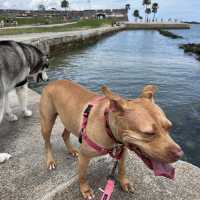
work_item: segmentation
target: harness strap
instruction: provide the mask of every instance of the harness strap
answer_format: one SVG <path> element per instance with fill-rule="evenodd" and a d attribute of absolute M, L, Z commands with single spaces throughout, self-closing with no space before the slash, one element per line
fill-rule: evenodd
<path fill-rule="evenodd" d="M 26 84 L 28 80 L 26 77 L 24 80 L 20 82 L 15 85 L 15 88 L 20 87 Z"/>
<path fill-rule="evenodd" d="M 119 144 L 123 144 L 117 140 L 114 136 L 110 127 L 109 123 L 108 114 L 108 110 L 106 110 L 106 112 L 104 114 L 105 118 L 105 122 L 106 128 L 107 133 L 110 137 L 111 138 L 117 143 Z"/>
<path fill-rule="evenodd" d="M 124 151 L 124 147 L 123 144 L 120 144 L 120 148 L 119 145 L 111 149 L 105 148 L 97 144 L 90 139 L 87 134 L 86 129 L 90 112 L 91 112 L 91 109 L 96 105 L 98 101 L 104 99 L 105 97 L 100 96 L 98 97 L 88 105 L 83 114 L 83 119 L 82 126 L 79 138 L 79 141 L 81 144 L 83 139 L 90 147 L 94 149 L 98 152 L 103 155 L 108 154 L 112 157 L 119 160 L 121 157 Z M 117 143 L 119 144 L 119 143 L 115 138 L 113 135 L 108 122 L 108 112 L 105 112 L 105 121 L 106 131 L 111 138 Z"/>

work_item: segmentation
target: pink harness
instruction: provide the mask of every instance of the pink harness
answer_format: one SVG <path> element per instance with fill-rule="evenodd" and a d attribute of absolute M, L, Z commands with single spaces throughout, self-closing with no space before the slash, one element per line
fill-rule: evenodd
<path fill-rule="evenodd" d="M 105 96 L 99 96 L 89 103 L 83 114 L 83 118 L 81 130 L 79 140 L 80 143 L 82 143 L 82 139 L 92 148 L 96 150 L 98 152 L 103 155 L 110 154 L 110 156 L 118 160 L 120 159 L 123 153 L 124 149 L 124 148 L 123 144 L 122 144 L 116 140 L 116 138 L 114 137 L 109 125 L 108 119 L 108 115 L 109 111 L 110 110 L 106 109 L 104 114 L 105 118 L 105 125 L 107 134 L 114 140 L 117 144 L 121 144 L 119 148 L 119 145 L 118 145 L 115 147 L 110 149 L 106 148 L 103 147 L 97 144 L 88 137 L 86 130 L 87 125 L 89 116 L 91 110 L 98 102 L 98 101 L 102 100 L 106 98 Z"/>

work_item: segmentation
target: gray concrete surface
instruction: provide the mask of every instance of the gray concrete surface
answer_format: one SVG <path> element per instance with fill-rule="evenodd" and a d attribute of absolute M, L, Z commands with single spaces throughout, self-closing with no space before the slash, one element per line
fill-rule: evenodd
<path fill-rule="evenodd" d="M 60 184 L 69 180 L 76 174 L 76 164 L 77 160 L 69 155 L 62 140 L 61 136 L 63 129 L 62 125 L 58 122 L 54 130 L 52 140 L 55 152 L 55 156 L 58 163 L 57 171 L 49 172 L 46 167 L 44 156 L 44 146 L 40 131 L 38 107 L 39 95 L 29 89 L 30 108 L 33 110 L 33 116 L 30 118 L 24 118 L 22 117 L 16 122 L 11 123 L 4 120 L 0 127 L 0 152 L 6 152 L 11 154 L 12 158 L 8 161 L 0 165 L 0 200 L 30 200 L 41 199 L 42 196 L 50 191 Z M 13 107 L 18 116 L 22 115 L 16 102 L 16 97 L 13 93 L 11 97 L 13 101 Z"/>
<path fill-rule="evenodd" d="M 77 169 L 77 159 L 72 157 L 67 152 L 61 137 L 63 126 L 58 120 L 53 131 L 52 142 L 56 159 L 58 163 L 57 169 L 53 172 L 49 172 L 46 167 L 46 163 L 44 157 L 44 146 L 40 131 L 38 107 L 39 95 L 29 89 L 29 102 L 30 107 L 33 111 L 33 117 L 27 118 L 20 117 L 19 121 L 11 123 L 4 120 L 0 127 L 0 152 L 9 152 L 13 157 L 8 161 L 0 165 L 0 199 L 5 200 L 77 200 L 81 199 L 78 182 Z M 161 177 L 154 177 L 150 171 L 145 166 L 133 153 L 130 153 L 127 163 L 127 168 L 128 176 L 135 188 L 135 193 L 131 194 L 127 194 L 122 192 L 118 184 L 117 185 L 112 199 L 118 200 L 129 200 L 133 199 L 140 200 L 200 200 L 200 169 L 190 164 L 181 161 L 176 163 L 176 167 L 177 177 L 175 182 L 169 180 Z M 102 157 L 91 162 L 88 179 L 95 191 L 96 199 L 100 199 L 101 192 L 97 189 L 100 187 L 103 188 L 112 163 L 110 158 L 106 157 Z M 13 108 L 19 117 L 21 114 L 16 100 L 16 96 L 13 93 L 11 96 Z M 76 138 L 72 138 L 73 144 L 78 145 Z"/>
<path fill-rule="evenodd" d="M 186 23 L 182 23 L 168 22 L 150 22 L 152 23 L 143 22 L 139 23 L 141 22 L 136 23 L 132 22 L 128 22 L 124 24 L 127 26 L 127 29 L 134 29 L 132 30 L 139 29 L 144 29 L 142 30 L 149 29 L 190 29 L 191 27 L 191 25 Z"/>

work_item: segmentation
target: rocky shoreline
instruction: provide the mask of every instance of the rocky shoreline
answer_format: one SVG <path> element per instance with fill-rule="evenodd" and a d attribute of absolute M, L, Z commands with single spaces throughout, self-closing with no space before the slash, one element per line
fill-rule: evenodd
<path fill-rule="evenodd" d="M 186 53 L 191 53 L 196 55 L 198 61 L 199 60 L 200 62 L 200 43 L 195 44 L 197 43 L 187 43 L 189 44 L 184 44 L 180 45 L 180 48 L 185 50 L 183 51 Z"/>
<path fill-rule="evenodd" d="M 183 37 L 179 35 L 173 33 L 165 30 L 158 30 L 158 32 L 162 35 L 166 37 L 168 37 L 172 39 L 183 39 Z"/>

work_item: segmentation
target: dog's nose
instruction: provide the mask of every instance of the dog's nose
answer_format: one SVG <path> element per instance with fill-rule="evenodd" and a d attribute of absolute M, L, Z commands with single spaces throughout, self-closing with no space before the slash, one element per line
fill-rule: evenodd
<path fill-rule="evenodd" d="M 184 154 L 183 150 L 179 147 L 178 148 L 174 148 L 170 150 L 170 157 L 174 160 L 176 161 L 177 160 L 181 158 Z"/>
<path fill-rule="evenodd" d="M 176 152 L 177 157 L 180 157 L 181 158 L 184 154 L 183 150 L 181 148 L 177 150 L 179 151 Z"/>

